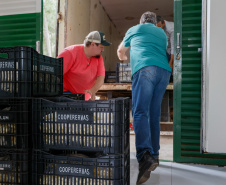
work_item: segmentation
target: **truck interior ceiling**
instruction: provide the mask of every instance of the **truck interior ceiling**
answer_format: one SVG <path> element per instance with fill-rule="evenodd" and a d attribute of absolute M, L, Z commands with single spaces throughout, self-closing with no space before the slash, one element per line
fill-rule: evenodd
<path fill-rule="evenodd" d="M 174 0 L 113 0 L 115 1 L 109 0 L 100 0 L 100 2 L 105 10 L 107 14 L 112 21 L 115 25 L 121 36 L 123 37 L 128 29 L 133 26 L 139 23 L 140 18 L 143 13 L 147 11 L 155 12 L 158 15 L 162 16 L 165 20 L 174 22 Z"/>

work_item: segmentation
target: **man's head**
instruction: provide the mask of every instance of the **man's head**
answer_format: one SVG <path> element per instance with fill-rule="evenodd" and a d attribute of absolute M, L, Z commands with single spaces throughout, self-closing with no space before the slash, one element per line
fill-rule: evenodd
<path fill-rule="evenodd" d="M 159 27 L 161 27 L 163 30 L 165 26 L 165 21 L 161 16 L 157 16 L 157 22 L 156 26 Z"/>
<path fill-rule="evenodd" d="M 140 24 L 151 23 L 155 25 L 156 25 L 156 14 L 152 12 L 148 12 L 150 11 L 146 12 L 141 16 L 140 20 Z"/>
<path fill-rule="evenodd" d="M 105 38 L 105 34 L 101 32 L 97 31 L 93 31 L 89 33 L 86 37 L 84 41 L 85 48 L 86 47 L 90 47 L 88 48 L 92 49 L 92 55 L 96 57 L 97 58 L 99 58 L 101 54 L 104 50 L 104 46 L 108 46 L 112 44 L 108 42 L 107 42 Z"/>

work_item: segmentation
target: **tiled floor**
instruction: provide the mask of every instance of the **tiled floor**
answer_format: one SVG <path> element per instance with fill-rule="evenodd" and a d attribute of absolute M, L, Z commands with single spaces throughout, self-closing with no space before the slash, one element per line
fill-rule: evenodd
<path fill-rule="evenodd" d="M 226 167 L 211 166 L 207 165 L 203 165 L 185 164 L 171 162 L 173 161 L 173 136 L 161 136 L 160 141 L 160 147 L 161 145 L 160 154 L 160 165 L 155 171 L 151 173 L 150 179 L 142 185 L 226 185 Z M 136 159 L 135 144 L 135 136 L 131 134 L 130 141 L 130 159 L 131 157 L 130 164 L 130 185 L 136 185 L 136 183 L 138 172 L 138 164 Z M 163 162 L 168 161 L 170 162 Z"/>
<path fill-rule="evenodd" d="M 155 171 L 151 173 L 151 176 L 149 180 L 145 183 L 142 185 L 225 185 L 226 183 L 226 167 L 208 166 L 201 165 L 181 164 L 170 162 L 164 162 L 160 161 L 160 165 Z M 131 171 L 130 178 L 130 185 L 136 185 L 136 183 L 138 172 L 138 165 L 136 159 L 131 159 L 130 164 L 130 173 Z"/>

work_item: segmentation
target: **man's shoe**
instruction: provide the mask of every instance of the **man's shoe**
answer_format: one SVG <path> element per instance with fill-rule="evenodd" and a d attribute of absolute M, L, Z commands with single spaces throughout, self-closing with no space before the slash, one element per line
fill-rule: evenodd
<path fill-rule="evenodd" d="M 137 180 L 137 184 L 141 184 L 147 181 L 150 177 L 151 170 L 152 171 L 154 171 L 158 165 L 158 163 L 155 158 L 151 155 L 149 151 L 146 151 L 143 156 L 140 162 L 139 163 L 139 172 Z"/>
<path fill-rule="evenodd" d="M 147 171 L 149 170 L 146 171 L 143 173 L 142 174 L 140 170 L 138 176 L 137 181 L 137 185 L 142 184 L 147 181 L 150 177 L 150 175 L 151 171 Z"/>
<path fill-rule="evenodd" d="M 158 164 L 159 167 L 159 158 L 155 158 Z"/>
<path fill-rule="evenodd" d="M 142 167 L 148 164 L 146 163 L 150 164 L 151 162 L 150 170 L 148 171 L 154 171 L 159 164 L 159 161 L 157 157 L 157 159 L 152 156 L 149 151 L 146 151 L 143 155 L 143 156 L 140 162 L 139 163 L 139 170 L 141 170 L 141 168 L 144 168 Z"/>

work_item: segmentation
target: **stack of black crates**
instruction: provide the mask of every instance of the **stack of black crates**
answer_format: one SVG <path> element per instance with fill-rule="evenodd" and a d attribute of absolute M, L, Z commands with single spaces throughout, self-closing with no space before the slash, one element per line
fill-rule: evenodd
<path fill-rule="evenodd" d="M 1 72 L 0 81 L 0 92 L 2 99 L 0 104 L 1 108 L 0 113 L 0 145 L 1 149 L 0 158 L 0 184 L 4 184 L 60 185 L 130 185 L 130 164 L 129 131 L 129 98 L 119 98 L 103 101 L 84 101 L 84 94 L 63 95 L 62 58 L 58 59 L 52 58 L 39 54 L 31 48 L 27 47 L 16 47 L 14 48 L 0 48 L 0 53 L 6 53 L 6 57 L 0 59 L 0 68 Z"/>
<path fill-rule="evenodd" d="M 34 161 L 33 176 L 34 184 L 53 185 L 112 185 L 129 185 L 130 171 L 129 125 L 129 98 L 118 98 L 110 100 L 100 101 L 86 101 L 76 100 L 65 97 L 54 98 L 38 99 L 33 100 L 34 121 L 33 123 L 35 126 L 33 132 L 35 137 L 34 146 L 37 150 L 33 153 Z"/>
<path fill-rule="evenodd" d="M 0 184 L 9 185 L 17 185 L 19 184 L 28 185 L 32 184 L 32 178 L 31 174 L 32 170 L 32 128 L 33 124 L 32 113 L 32 101 L 33 97 L 50 96 L 58 96 L 62 94 L 62 69 L 63 59 L 56 59 L 41 55 L 33 49 L 29 47 L 8 47 L 6 48 L 0 48 Z"/>

